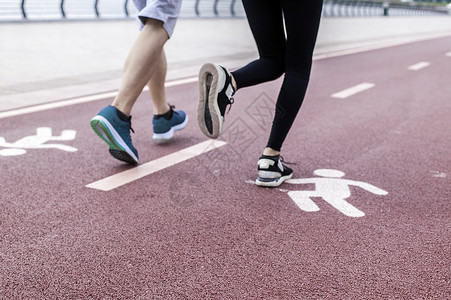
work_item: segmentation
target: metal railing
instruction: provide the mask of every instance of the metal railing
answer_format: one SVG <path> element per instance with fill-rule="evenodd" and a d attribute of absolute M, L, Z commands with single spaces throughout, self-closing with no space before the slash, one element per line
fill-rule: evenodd
<path fill-rule="evenodd" d="M 56 19 L 81 18 L 101 18 L 102 14 L 100 6 L 105 2 L 102 8 L 106 11 L 106 16 L 112 16 L 120 18 L 126 18 L 131 16 L 130 11 L 132 7 L 129 0 L 117 0 L 111 1 L 95 0 L 85 1 L 63 0 L 43 0 L 39 1 L 35 0 L 3 0 L 0 4 L 0 20 L 18 20 L 16 19 L 29 20 L 47 19 L 51 20 Z"/>
<path fill-rule="evenodd" d="M 117 19 L 132 18 L 136 16 L 136 10 L 132 1 L 127 0 L 15 0 L 0 0 L 0 21 L 60 20 L 89 19 L 106 19 L 113 18 Z M 324 0 L 323 17 L 350 17 L 387 16 L 443 15 L 450 12 L 443 6 L 418 4 L 413 2 L 407 3 L 396 2 L 387 0 Z M 242 1 L 232 0 L 183 0 L 180 17 L 245 17 Z"/>
<path fill-rule="evenodd" d="M 0 0 L 0 21 L 16 21 L 20 20 L 24 21 L 39 20 L 98 19 L 119 18 L 131 18 L 136 16 L 136 10 L 132 1 L 128 0 L 86 0 L 82 1 L 78 0 Z M 245 16 L 241 1 L 233 0 L 183 0 L 180 17 L 243 17 Z"/>
<path fill-rule="evenodd" d="M 244 9 L 242 5 L 242 1 L 232 0 L 199 0 L 191 1 L 183 0 L 182 9 L 182 16 L 186 14 L 186 10 L 188 10 L 192 7 L 194 7 L 194 17 L 245 17 Z M 186 9 L 183 13 L 183 7 L 185 6 Z"/>
<path fill-rule="evenodd" d="M 449 13 L 445 6 L 438 6 L 419 4 L 411 2 L 409 3 L 401 3 L 385 1 L 370 1 L 348 0 L 327 0 L 324 2 L 323 13 L 323 17 L 359 17 L 382 16 L 404 16 L 439 15 L 444 15 Z"/>

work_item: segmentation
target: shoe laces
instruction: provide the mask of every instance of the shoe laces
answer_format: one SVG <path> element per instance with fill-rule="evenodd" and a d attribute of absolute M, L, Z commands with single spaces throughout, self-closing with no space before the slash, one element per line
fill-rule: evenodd
<path fill-rule="evenodd" d="M 129 124 L 130 130 L 131 132 L 135 133 L 134 129 L 132 127 L 131 118 L 133 117 L 130 116 Z M 130 138 L 131 140 L 131 137 Z"/>
<path fill-rule="evenodd" d="M 227 114 L 230 112 L 231 108 L 234 103 L 234 101 L 235 101 L 233 97 L 231 97 L 228 102 L 227 107 L 228 105 L 228 109 L 226 113 Z"/>
<path fill-rule="evenodd" d="M 223 117 L 223 121 L 225 121 L 225 115 L 226 115 L 230 112 L 231 108 L 234 103 L 234 99 L 232 96 L 229 100 L 228 98 L 228 103 L 226 107 L 227 111 L 225 113 Z M 228 105 L 228 110 L 227 108 Z"/>
<path fill-rule="evenodd" d="M 296 165 L 296 163 L 290 162 L 285 161 L 283 157 L 284 156 L 279 155 L 279 158 L 282 164 L 283 163 L 290 165 Z"/>
<path fill-rule="evenodd" d="M 173 115 L 174 113 L 178 115 L 179 113 L 174 109 L 176 108 L 175 105 L 168 104 L 170 109 L 170 112 L 171 110 Z"/>

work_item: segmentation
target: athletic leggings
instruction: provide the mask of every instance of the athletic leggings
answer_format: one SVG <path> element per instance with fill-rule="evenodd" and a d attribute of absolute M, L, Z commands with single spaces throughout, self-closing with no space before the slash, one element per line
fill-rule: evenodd
<path fill-rule="evenodd" d="M 271 131 L 267 146 L 275 150 L 280 151 L 283 143 L 294 121 L 304 99 L 309 80 L 312 63 L 312 56 L 318 30 L 322 7 L 322 0 L 242 0 L 250 27 L 257 45 L 260 58 L 237 70 L 232 73 L 236 81 L 238 89 L 258 84 L 276 79 L 285 73 L 283 83 L 278 97 Z M 284 29 L 286 29 L 286 38 Z"/>

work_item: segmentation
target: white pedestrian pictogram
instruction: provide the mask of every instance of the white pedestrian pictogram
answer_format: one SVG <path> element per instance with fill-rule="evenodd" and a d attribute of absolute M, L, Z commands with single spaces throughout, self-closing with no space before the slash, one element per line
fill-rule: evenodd
<path fill-rule="evenodd" d="M 314 174 L 321 177 L 301 179 L 291 179 L 286 181 L 287 183 L 294 184 L 315 184 L 315 191 L 289 191 L 288 194 L 301 210 L 309 212 L 319 211 L 319 207 L 310 199 L 313 197 L 319 197 L 323 199 L 335 208 L 347 216 L 352 217 L 363 217 L 365 214 L 345 200 L 352 195 L 349 186 L 356 186 L 377 195 L 387 195 L 388 192 L 368 183 L 357 181 L 342 179 L 344 177 L 345 173 L 341 171 L 330 169 L 319 169 L 314 171 Z"/>
<path fill-rule="evenodd" d="M 49 149 L 51 148 L 69 152 L 74 152 L 79 150 L 71 146 L 66 145 L 62 144 L 45 144 L 49 141 L 67 141 L 74 140 L 76 135 L 76 130 L 63 130 L 60 136 L 52 136 L 52 129 L 48 127 L 38 127 L 36 130 L 36 135 L 27 136 L 16 141 L 17 142 L 10 143 L 6 142 L 5 137 L 0 137 L 0 146 L 8 149 L 0 149 L 0 156 L 16 156 L 25 154 L 27 151 L 24 149 Z"/>

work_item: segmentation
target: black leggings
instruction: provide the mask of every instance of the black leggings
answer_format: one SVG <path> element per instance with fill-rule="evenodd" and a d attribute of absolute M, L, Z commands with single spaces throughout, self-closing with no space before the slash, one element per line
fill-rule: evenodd
<path fill-rule="evenodd" d="M 277 100 L 275 114 L 271 131 L 267 146 L 275 150 L 279 151 L 294 121 L 304 99 L 310 76 L 313 50 L 315 45 L 322 9 L 322 0 L 242 0 L 249 24 L 258 48 L 260 58 L 237 70 L 232 73 L 236 81 L 238 89 L 258 84 L 276 79 L 285 73 L 284 80 Z M 284 18 L 287 36 L 285 38 L 284 25 Z"/>

